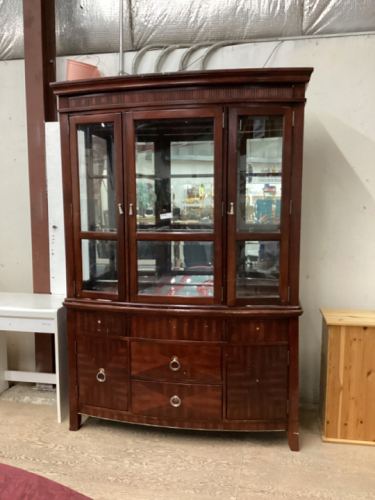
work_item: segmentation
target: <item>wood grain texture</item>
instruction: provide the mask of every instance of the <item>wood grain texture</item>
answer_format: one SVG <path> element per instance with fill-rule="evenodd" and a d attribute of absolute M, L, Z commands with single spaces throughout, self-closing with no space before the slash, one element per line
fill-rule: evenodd
<path fill-rule="evenodd" d="M 216 421 L 222 419 L 222 387 L 215 385 L 187 385 L 183 384 L 137 381 L 133 380 L 131 384 L 132 396 L 132 413 L 136 415 L 141 415 L 155 417 L 162 419 L 183 420 L 203 420 Z M 175 400 L 181 404 L 177 407 L 172 406 L 173 398 L 177 398 Z"/>
<path fill-rule="evenodd" d="M 300 256 L 300 242 L 301 220 L 302 184 L 303 143 L 304 131 L 304 103 L 300 103 L 293 106 L 294 125 L 292 128 L 292 143 L 291 166 L 291 185 L 290 198 L 292 205 L 292 216 L 290 218 L 289 254 L 288 258 L 289 262 L 289 284 L 290 290 L 289 305 L 299 305 L 299 273 L 295 270 L 299 270 Z M 305 89 L 299 88 L 298 93 L 300 96 Z"/>
<path fill-rule="evenodd" d="M 291 86 L 278 87 L 267 85 L 261 87 L 237 88 L 238 89 L 222 88 L 214 89 L 210 88 L 202 89 L 195 89 L 169 90 L 149 92 L 138 92 L 116 93 L 105 94 L 85 97 L 73 97 L 69 99 L 68 107 L 73 111 L 77 108 L 90 107 L 95 108 L 102 107 L 108 109 L 108 106 L 129 106 L 134 107 L 134 103 L 138 106 L 164 103 L 172 106 L 179 102 L 184 104 L 202 102 L 207 103 L 208 100 L 216 103 L 227 102 L 242 102 L 248 99 L 294 100 L 293 95 L 293 90 Z"/>
<path fill-rule="evenodd" d="M 191 381 L 220 381 L 222 378 L 222 359 L 220 346 L 212 346 L 199 344 L 195 345 L 180 343 L 171 343 L 143 342 L 133 341 L 131 344 L 131 373 L 133 377 L 160 378 L 178 381 L 190 380 Z"/>
<path fill-rule="evenodd" d="M 324 420 L 325 424 L 325 438 L 342 440 L 375 442 L 375 329 L 361 326 L 329 326 L 327 382 Z"/>
<path fill-rule="evenodd" d="M 131 316 L 130 321 L 130 337 L 153 339 L 201 341 L 218 341 L 222 340 L 222 332 L 223 324 L 221 320 L 217 319 L 199 319 L 181 316 L 177 317 L 173 316 L 153 317 L 152 318 L 145 316 Z"/>
<path fill-rule="evenodd" d="M 111 77 L 89 80 L 67 81 L 51 84 L 54 94 L 60 96 L 67 96 L 98 93 L 104 92 L 140 90 L 164 88 L 174 88 L 213 85 L 217 87 L 221 85 L 253 85 L 259 84 L 263 85 L 272 84 L 279 86 L 290 84 L 307 83 L 313 70 L 312 68 L 263 68 L 261 69 L 244 69 L 226 70 L 182 72 L 142 75 L 135 75 L 124 77 Z"/>
<path fill-rule="evenodd" d="M 334 309 L 321 309 L 321 312 L 325 320 L 328 325 L 337 325 L 358 326 L 375 327 L 375 310 L 356 310 Z"/>
<path fill-rule="evenodd" d="M 328 326 L 323 317 L 322 324 L 322 332 L 321 355 L 320 378 L 320 395 L 319 414 L 319 418 L 322 429 L 324 434 L 325 417 L 326 407 L 327 387 L 328 365 L 328 353 L 329 331 Z"/>
<path fill-rule="evenodd" d="M 227 322 L 228 340 L 230 342 L 273 342 L 288 341 L 288 320 L 257 320 L 239 320 L 238 321 L 230 320 Z"/>
<path fill-rule="evenodd" d="M 123 314 L 115 314 L 106 312 L 82 311 L 75 311 L 75 328 L 77 333 L 94 334 L 105 336 L 119 336 L 123 337 L 127 336 L 127 317 Z"/>
<path fill-rule="evenodd" d="M 287 419 L 269 420 L 250 420 L 246 421 L 212 420 L 196 420 L 161 418 L 151 416 L 137 415 L 131 412 L 126 412 L 118 410 L 113 410 L 85 405 L 78 405 L 78 409 L 82 415 L 86 415 L 113 420 L 138 424 L 142 424 L 151 426 L 166 427 L 182 429 L 200 430 L 249 431 L 286 431 L 288 427 Z"/>
<path fill-rule="evenodd" d="M 299 331 L 298 318 L 291 318 L 289 322 L 289 355 L 288 386 L 288 399 L 289 403 L 288 416 L 288 441 L 291 451 L 299 451 Z"/>
<path fill-rule="evenodd" d="M 122 312 L 135 317 L 149 317 L 149 319 L 157 317 L 184 317 L 188 318 L 195 317 L 198 319 L 234 319 L 257 319 L 261 318 L 266 319 L 286 319 L 292 317 L 298 317 L 304 312 L 300 306 L 269 306 L 265 305 L 250 307 L 239 307 L 215 306 L 211 307 L 201 306 L 170 306 L 150 304 L 146 305 L 137 303 L 112 301 L 110 304 L 108 301 L 91 301 L 79 299 L 67 299 L 62 303 L 68 309 L 92 311 L 113 312 L 117 313 Z"/>
<path fill-rule="evenodd" d="M 282 419 L 287 417 L 287 389 L 288 385 L 287 346 L 228 346 L 227 351 L 227 418 L 231 420 L 274 419 Z"/>
<path fill-rule="evenodd" d="M 95 338 L 91 336 L 82 335 L 78 335 L 76 340 L 77 344 L 77 371 L 78 393 L 78 402 L 81 404 L 89 404 L 106 408 L 114 409 L 127 410 L 128 404 L 128 382 L 127 378 L 128 368 L 128 349 L 127 342 L 118 340 Z M 103 383 L 97 380 L 97 374 L 101 371 L 105 374 L 106 379 Z"/>

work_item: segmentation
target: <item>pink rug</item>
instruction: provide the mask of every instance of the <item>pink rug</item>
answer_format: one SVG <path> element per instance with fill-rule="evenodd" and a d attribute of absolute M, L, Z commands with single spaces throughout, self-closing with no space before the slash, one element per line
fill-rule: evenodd
<path fill-rule="evenodd" d="M 89 498 L 53 481 L 21 469 L 6 465 L 0 463 L 0 499 L 3 500 L 90 500 Z"/>

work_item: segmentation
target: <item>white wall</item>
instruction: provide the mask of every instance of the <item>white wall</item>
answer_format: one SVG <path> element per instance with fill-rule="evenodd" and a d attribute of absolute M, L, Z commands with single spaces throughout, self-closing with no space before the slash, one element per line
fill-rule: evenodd
<path fill-rule="evenodd" d="M 300 321 L 300 346 L 301 400 L 310 403 L 318 402 L 319 390 L 321 324 L 320 307 L 375 309 L 375 103 L 374 94 L 375 68 L 373 63 L 375 56 L 375 35 L 291 41 L 281 43 L 268 62 L 267 67 L 310 66 L 315 68 L 307 92 L 303 190 L 301 260 L 301 302 L 305 311 Z M 23 186 L 27 183 L 27 169 L 23 168 L 7 193 L 11 206 L 0 199 L 1 207 L 7 211 L 6 221 L 1 215 L 0 224 L 4 240 L 15 239 L 15 226 L 27 233 L 28 252 L 22 249 L 22 269 L 15 264 L 13 253 L 7 247 L 3 261 L 9 272 L 1 276 L 0 288 L 23 291 L 24 276 L 29 276 L 28 285 L 31 289 L 31 276 L 29 215 L 24 196 L 21 204 L 23 212 L 18 211 L 14 199 L 19 197 L 19 183 Z M 207 69 L 262 67 L 277 44 L 270 42 L 223 48 L 210 58 Z M 118 58 L 116 54 L 100 55 L 99 69 L 108 77 L 118 73 Z M 12 113 L 24 114 L 24 94 L 15 92 L 13 82 L 7 99 L 3 97 L 6 108 L 13 104 Z M 139 67 L 139 73 L 152 72 L 159 51 L 146 54 Z M 163 71 L 177 71 L 180 51 L 175 51 L 164 61 Z M 6 81 L 14 81 L 18 62 L 0 63 L 1 75 L 7 71 Z M 66 58 L 59 58 L 57 65 L 58 80 L 65 79 Z M 125 71 L 129 72 L 134 54 L 125 54 Z M 9 141 L 1 141 L 0 152 L 8 158 Z M 16 156 L 18 162 L 25 163 L 25 147 Z M 12 137 L 19 141 L 19 130 L 15 129 Z M 191 63 L 203 53 L 198 51 L 191 58 Z M 25 135 L 25 120 L 23 116 L 21 134 Z M 0 123 L 8 123 L 1 112 Z M 95 60 L 82 58 L 83 61 L 95 64 Z M 1 77 L 0 85 L 2 97 L 4 85 Z M 192 70 L 199 69 L 197 63 L 190 66 Z M 1 163 L 0 169 L 6 170 L 6 163 Z M 2 240 L 0 256 L 4 245 Z"/>
<path fill-rule="evenodd" d="M 0 292 L 32 292 L 32 268 L 30 206 L 27 149 L 26 112 L 25 90 L 24 61 L 0 61 L 0 215 Z M 34 342 L 32 334 L 13 333 L 8 335 L 8 362 L 10 369 L 33 370 L 35 366 Z"/>

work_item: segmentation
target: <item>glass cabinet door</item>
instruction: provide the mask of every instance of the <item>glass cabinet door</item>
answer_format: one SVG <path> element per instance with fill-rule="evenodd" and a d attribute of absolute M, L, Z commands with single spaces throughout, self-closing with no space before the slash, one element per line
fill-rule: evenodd
<path fill-rule="evenodd" d="M 127 141 L 129 148 L 129 219 L 131 254 L 131 300 L 143 302 L 188 303 L 219 303 L 221 299 L 221 229 L 222 207 L 221 179 L 222 109 L 195 109 L 191 110 L 143 112 L 128 113 L 126 117 Z"/>
<path fill-rule="evenodd" d="M 228 176 L 228 305 L 267 304 L 282 304 L 287 302 L 287 265 L 289 222 L 292 113 L 290 108 L 250 108 L 230 109 L 229 116 L 229 134 Z"/>
<path fill-rule="evenodd" d="M 103 297 L 116 298 L 119 294 L 119 256 L 123 253 L 119 247 L 123 239 L 118 237 L 122 233 L 119 206 L 122 202 L 121 115 L 117 114 L 74 117 L 70 118 L 71 135 L 72 178 L 74 217 L 75 262 L 76 268 L 76 295 L 83 297 Z"/>

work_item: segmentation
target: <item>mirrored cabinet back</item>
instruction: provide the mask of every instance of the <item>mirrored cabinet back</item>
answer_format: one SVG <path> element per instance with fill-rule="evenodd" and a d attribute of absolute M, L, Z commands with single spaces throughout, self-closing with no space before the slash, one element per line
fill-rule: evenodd
<path fill-rule="evenodd" d="M 306 84 L 310 78 L 312 68 L 274 68 L 186 72 L 102 78 L 54 83 L 52 87 L 59 100 L 61 131 L 67 266 L 67 293 L 70 391 L 70 430 L 79 430 L 82 414 L 141 424 L 196 429 L 244 431 L 270 430 L 287 432 L 290 449 L 298 451 L 298 319 L 302 312 L 298 298 L 303 129 Z"/>

